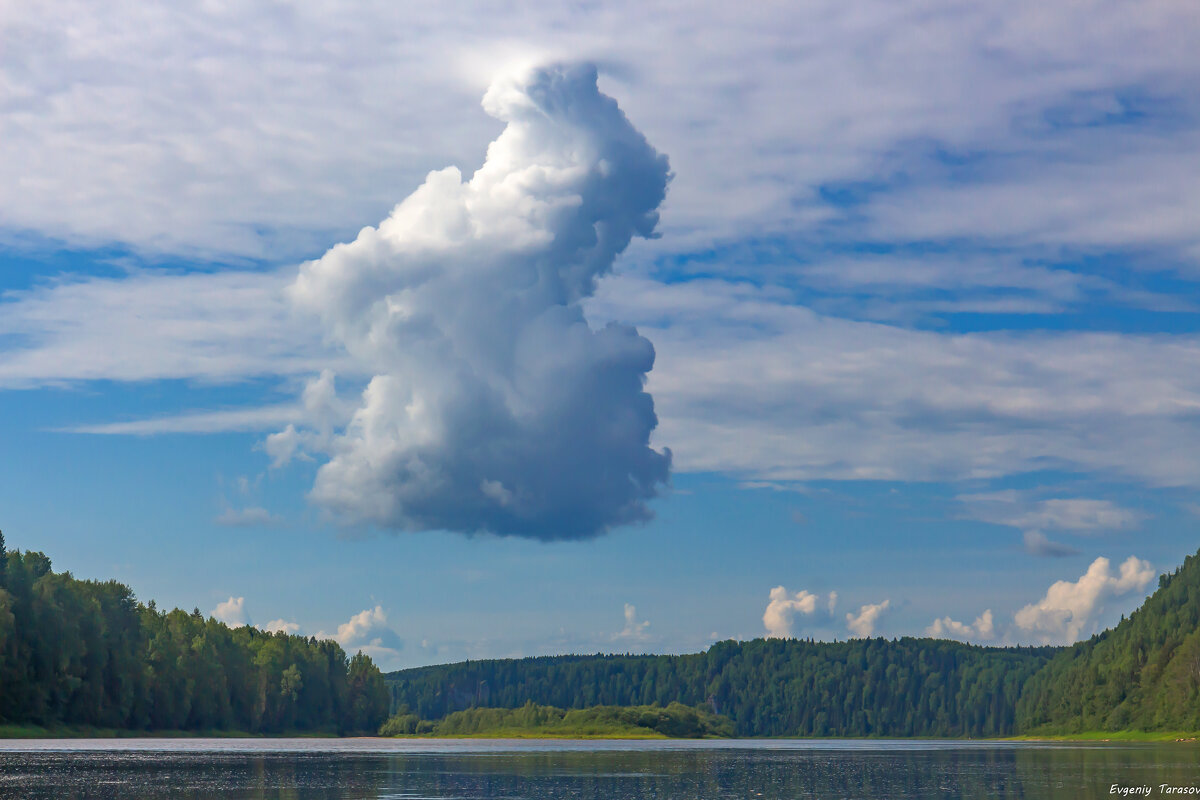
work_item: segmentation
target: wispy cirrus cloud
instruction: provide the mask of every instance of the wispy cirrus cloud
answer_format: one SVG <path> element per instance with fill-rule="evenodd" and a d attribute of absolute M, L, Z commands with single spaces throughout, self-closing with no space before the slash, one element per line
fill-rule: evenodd
<path fill-rule="evenodd" d="M 1063 543 L 1052 540 L 1039 530 L 1028 530 L 1023 533 L 1022 538 L 1026 551 L 1032 555 L 1058 558 L 1081 554 L 1079 549 Z"/>
<path fill-rule="evenodd" d="M 64 432 L 103 435 L 129 435 L 140 436 L 166 434 L 201 434 L 238 431 L 265 431 L 275 429 L 286 423 L 303 421 L 307 418 L 303 406 L 295 402 L 267 406 L 234 408 L 216 411 L 186 412 L 174 415 L 125 421 L 78 425 L 60 429 Z"/>
<path fill-rule="evenodd" d="M 294 271 L 264 273 L 231 271 L 187 274 L 140 271 L 122 278 L 64 279 L 0 296 L 0 336 L 8 340 L 0 351 L 0 389 L 17 389 L 101 380 L 132 382 L 172 379 L 235 381 L 255 376 L 282 376 L 310 373 L 340 362 L 339 356 L 324 345 L 319 334 L 299 323 L 283 294 Z"/>
<path fill-rule="evenodd" d="M 993 477 L 1057 466 L 1100 473 L 1157 485 L 1196 485 L 1200 477 L 1200 429 L 1192 422 L 1200 405 L 1200 340 L 1190 335 L 1046 332 L 962 334 L 912 329 L 827 316 L 791 304 L 784 290 L 713 279 L 669 285 L 624 274 L 606 279 L 587 309 L 592 320 L 628 319 L 653 336 L 659 356 L 649 382 L 661 423 L 655 440 L 672 447 L 679 469 L 724 471 L 751 480 L 871 479 L 928 480 Z M 329 357 L 301 349 L 288 328 L 255 322 L 271 336 L 239 338 L 240 325 L 227 328 L 213 319 L 227 303 L 220 291 L 191 291 L 213 276 L 160 283 L 163 324 L 205 334 L 175 338 L 148 326 L 138 329 L 140 364 L 127 367 L 117 339 L 100 324 L 81 330 L 66 324 L 43 344 L 6 351 L 0 358 L 0 373 L 46 383 L 100 376 L 239 378 L 279 369 L 296 372 L 331 364 Z M 306 414 L 300 403 L 77 426 L 87 432 L 144 434 L 173 431 L 266 430 Z M 39 317 L 17 298 L 0 327 Z M 1044 508 L 1042 523 L 1068 520 L 1066 506 Z M 1002 516 L 1011 524 L 1023 511 L 1006 507 Z M 119 296 L 119 287 L 103 285 L 100 297 Z M 99 358 L 76 369 L 93 349 Z M 59 347 L 79 356 L 60 361 Z M 1134 520 L 1109 516 L 1123 529 Z M 332 361 L 354 375 L 352 362 Z M 54 318 L 70 317 L 70 304 Z M 34 303 L 54 303 L 39 294 Z"/>
<path fill-rule="evenodd" d="M 275 526 L 283 523 L 283 519 L 260 506 L 249 506 L 241 508 L 226 507 L 215 519 L 217 524 L 229 527 L 260 527 Z"/>
<path fill-rule="evenodd" d="M 817 479 L 963 480 L 1062 467 L 1155 485 L 1200 485 L 1196 369 L 1200 347 L 1195 333 L 945 332 L 914 324 L 962 313 L 998 316 L 1085 311 L 1095 299 L 1154 310 L 1190 308 L 1188 293 L 1152 290 L 1086 263 L 1096 252 L 1120 255 L 1121 270 L 1162 270 L 1194 289 L 1196 179 L 1195 17 L 1181 8 L 1071 7 L 1019 2 L 1003 10 L 917 0 L 850 7 L 832 1 L 747 15 L 713 4 L 685 21 L 665 6 L 638 6 L 640 25 L 629 31 L 627 7 L 546 8 L 519 20 L 485 12 L 465 19 L 434 5 L 404 12 L 429 33 L 400 47 L 396 11 L 372 6 L 335 27 L 321 8 L 293 9 L 283 27 L 269 14 L 237 6 L 152 15 L 135 4 L 68 6 L 79 38 L 64 33 L 56 3 L 15 7 L 0 18 L 6 41 L 0 72 L 9 89 L 0 131 L 0 210 L 15 229 L 74 243 L 115 242 L 141 254 L 183 253 L 293 263 L 387 215 L 398 186 L 415 186 L 432 166 L 477 164 L 500 124 L 472 109 L 498 63 L 571 51 L 606 65 L 601 80 L 671 159 L 676 176 L 663 206 L 662 239 L 634 246 L 629 273 L 605 280 L 587 307 L 589 321 L 636 321 L 658 347 L 650 384 L 661 420 L 654 443 L 674 447 L 679 467 L 778 483 Z M 327 370 L 360 382 L 378 373 L 325 340 L 330 331 L 298 323 L 282 291 L 298 274 L 293 265 L 266 272 L 132 273 L 122 278 L 66 278 L 0 299 L 0 388 L 25 388 L 95 381 L 232 381 L 274 375 L 291 384 Z M 295 417 L 303 403 L 87 424 L 73 430 L 128 434 L 283 428 L 270 456 L 281 464 L 313 443 Z M 776 262 L 705 260 L 707 248 L 773 240 L 784 242 Z M 497 506 L 518 496 L 503 480 L 483 475 L 475 493 Z M 1025 529 L 1034 552 L 1063 552 L 1040 528 Z M 404 103 L 367 102 L 393 91 L 399 74 L 410 79 Z M 703 52 L 687 45 L 697 29 L 722 31 Z"/>
<path fill-rule="evenodd" d="M 960 495 L 957 499 L 964 505 L 966 517 L 1018 529 L 1023 532 L 1023 540 L 1027 551 L 1034 555 L 1059 557 L 1077 554 L 1076 548 L 1049 539 L 1044 531 L 1057 531 L 1078 535 L 1085 535 L 1135 528 L 1145 517 L 1144 513 L 1122 507 L 1110 500 L 1077 497 L 1039 499 L 1026 492 L 1007 490 L 998 492 L 976 493 Z"/>
<path fill-rule="evenodd" d="M 440 4 L 268 10 L 235 4 L 158 13 L 124 0 L 99 8 L 70 1 L 13 6 L 0 19 L 6 47 L 0 65 L 7 91 L 0 140 L 0 209 L 9 226 L 71 241 L 127 242 L 154 251 L 306 257 L 382 215 L 399 187 L 446 163 L 473 163 L 497 126 L 469 108 L 496 70 L 517 59 L 587 58 L 611 66 L 609 80 L 629 88 L 627 106 L 673 159 L 678 174 L 665 233 L 696 244 L 824 225 L 846 217 L 863 220 L 875 238 L 990 236 L 1017 239 L 1187 246 L 1195 241 L 1186 212 L 1196 201 L 1194 147 L 1179 131 L 1194 110 L 1196 18 L 1184 6 L 1046 5 L 1030 1 L 967 8 L 945 0 L 765 7 L 750 15 L 718 3 L 700 4 L 684 19 L 670 4 L 548 5 L 517 16 L 498 9 L 465 15 Z M 397 84 L 407 88 L 403 102 L 374 102 L 395 95 Z"/>
<path fill-rule="evenodd" d="M 619 276 L 606 282 L 589 309 L 597 319 L 618 318 L 634 322 L 655 341 L 660 359 L 648 382 L 663 420 L 655 439 L 673 449 L 679 469 L 726 471 L 750 480 L 795 481 L 826 479 L 949 480 L 996 477 L 1051 468 L 1074 469 L 1159 485 L 1200 484 L 1200 460 L 1183 441 L 1200 446 L 1200 428 L 1195 423 L 1200 397 L 1200 368 L 1200 337 L 1177 334 L 1145 335 L 1048 331 L 959 333 L 920 330 L 827 316 L 787 302 L 779 290 L 719 279 L 666 285 L 634 276 Z"/>

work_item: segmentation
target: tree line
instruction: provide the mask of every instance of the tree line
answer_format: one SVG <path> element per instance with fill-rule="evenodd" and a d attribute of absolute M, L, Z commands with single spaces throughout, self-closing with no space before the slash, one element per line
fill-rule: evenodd
<path fill-rule="evenodd" d="M 596 655 L 477 661 L 400 671 L 387 675 L 394 707 L 407 707 L 420 719 L 437 719 L 467 708 L 491 706 L 514 708 L 530 702 L 568 709 L 604 705 L 626 706 L 679 703 L 702 707 L 729 718 L 737 736 L 850 736 L 975 737 L 1012 735 L 1016 730 L 1015 707 L 1023 686 L 1058 650 L 1050 647 L 984 648 L 946 640 L 904 638 L 897 640 L 870 639 L 828 643 L 791 639 L 718 642 L 705 653 L 677 656 Z"/>
<path fill-rule="evenodd" d="M 130 588 L 116 581 L 77 580 L 69 572 L 53 572 L 50 558 L 39 552 L 7 551 L 0 532 L 0 722 L 48 726 L 71 725 L 134 730 L 218 730 L 272 733 L 289 731 L 374 732 L 388 715 L 389 696 L 381 673 L 368 656 L 360 653 L 349 659 L 337 642 L 281 633 L 267 633 L 249 626 L 232 628 L 198 611 L 166 610 L 138 602 Z"/>
<path fill-rule="evenodd" d="M 1070 647 L 982 647 L 935 639 L 867 639 L 827 643 L 788 638 L 721 642 L 698 654 L 563 656 L 475 661 L 398 671 L 384 677 L 364 653 L 349 658 L 336 642 L 223 624 L 211 617 L 139 603 L 128 586 L 115 581 L 78 580 L 66 572 L 54 572 L 47 555 L 7 550 L 0 532 L 0 723 L 90 726 L 109 729 L 329 733 L 375 732 L 394 709 L 388 732 L 452 734 L 552 717 L 552 725 L 647 726 L 662 733 L 703 722 L 704 735 L 962 737 L 1125 730 L 1200 731 L 1200 554 L 1188 558 L 1139 609 L 1113 629 Z"/>
<path fill-rule="evenodd" d="M 422 719 L 437 719 L 463 709 L 492 706 L 515 708 L 528 701 L 575 710 L 595 705 L 686 704 L 728 716 L 738 736 L 996 737 L 1027 733 L 1066 734 L 1094 731 L 1200 731 L 1200 552 L 1170 574 L 1161 576 L 1158 590 L 1139 609 L 1112 629 L 1070 647 L 978 647 L 945 640 L 908 638 L 855 640 L 829 643 L 789 639 L 720 642 L 703 653 L 688 655 L 595 655 L 476 661 L 398 671 L 386 676 L 394 707 L 405 706 Z"/>
<path fill-rule="evenodd" d="M 1125 730 L 1200 732 L 1200 553 L 1188 557 L 1173 573 L 1160 576 L 1159 587 L 1138 610 L 1114 628 L 1064 650 L 1031 679 L 1017 704 L 1018 727 L 1027 732 L 1076 733 L 1086 731 Z"/>

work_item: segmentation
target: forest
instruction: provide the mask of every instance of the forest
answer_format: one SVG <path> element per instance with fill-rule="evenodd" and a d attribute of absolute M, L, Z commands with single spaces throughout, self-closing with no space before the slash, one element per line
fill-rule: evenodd
<path fill-rule="evenodd" d="M 460 735 L 514 734 L 700 736 L 991 737 L 1127 731 L 1200 731 L 1200 554 L 1188 557 L 1131 616 L 1109 630 L 1069 647 L 982 647 L 936 639 L 856 639 L 839 643 L 785 638 L 719 642 L 704 652 L 687 655 L 579 655 L 474 661 L 404 670 L 384 676 L 365 653 L 348 656 L 335 641 L 228 626 L 211 617 L 139 603 L 130 588 L 115 581 L 81 580 L 54 570 L 47 555 L 6 549 L 0 533 L 0 728 L 33 724 L 49 730 L 362 734 Z"/>
<path fill-rule="evenodd" d="M 1160 576 L 1159 587 L 1138 610 L 1114 628 L 1063 650 L 1029 681 L 1017 705 L 1017 722 L 1023 732 L 1073 733 L 1122 730 L 1200 732 L 1200 553 L 1188 557 L 1173 573 Z"/>
<path fill-rule="evenodd" d="M 366 654 L 349 658 L 336 642 L 262 631 L 249 626 L 232 628 L 197 611 L 160 611 L 153 603 L 139 604 L 129 587 L 114 581 L 76 580 L 70 573 L 53 571 L 50 559 L 40 552 L 8 551 L 0 532 L 0 725 L 32 725 L 53 729 L 63 726 L 117 730 L 274 733 L 313 732 L 336 734 L 375 732 L 388 714 L 389 697 L 380 671 Z"/>
<path fill-rule="evenodd" d="M 863 639 L 831 643 L 786 639 L 719 642 L 704 653 L 679 656 L 570 656 L 478 661 L 401 671 L 387 675 L 394 706 L 404 706 L 423 719 L 438 719 L 459 710 L 480 706 L 517 707 L 528 702 L 566 708 L 680 703 L 729 717 L 736 736 L 898 736 L 921 737 L 1006 736 L 1016 732 L 1015 705 L 1025 682 L 1054 656 L 1056 648 L 979 648 L 951 641 L 906 638 L 897 640 Z"/>
<path fill-rule="evenodd" d="M 720 642 L 699 654 L 562 656 L 466 662 L 398 671 L 386 676 L 394 708 L 403 707 L 423 719 L 439 719 L 462 709 L 489 706 L 515 708 L 527 702 L 576 709 L 598 705 L 687 704 L 729 717 L 737 736 L 993 737 L 1111 731 L 1200 731 L 1200 557 L 1197 553 L 1170 575 L 1161 576 L 1159 589 L 1136 612 L 1112 629 L 1069 647 L 981 647 L 934 639 L 864 639 L 828 643 L 786 638 Z"/>

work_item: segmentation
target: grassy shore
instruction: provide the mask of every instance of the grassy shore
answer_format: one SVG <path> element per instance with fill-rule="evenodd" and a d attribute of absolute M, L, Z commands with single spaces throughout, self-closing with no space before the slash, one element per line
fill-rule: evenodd
<path fill-rule="evenodd" d="M 442 738 L 598 738 L 621 739 L 710 738 L 727 738 L 733 734 L 732 722 L 703 708 L 693 708 L 675 702 L 664 706 L 595 706 L 584 709 L 566 709 L 529 703 L 519 708 L 478 707 L 454 712 L 439 720 L 421 720 L 405 707 L 383 724 L 379 731 L 382 736 L 413 735 L 430 735 Z"/>
<path fill-rule="evenodd" d="M 501 728 L 469 733 L 439 734 L 402 734 L 388 738 L 411 739 L 568 739 L 591 740 L 664 740 L 672 738 L 660 733 L 643 729 L 612 731 L 579 731 L 556 729 Z"/>
<path fill-rule="evenodd" d="M 153 731 L 101 728 L 86 726 L 42 726 L 18 724 L 0 724 L 0 739 L 67 739 L 74 738 L 97 739 L 158 738 L 340 738 L 333 732 L 292 731 L 270 734 L 257 734 L 244 731 L 216 730 L 189 731 L 183 730 L 157 730 Z M 467 732 L 406 734 L 385 738 L 420 739 L 527 739 L 664 740 L 673 738 L 660 732 L 637 726 L 607 725 L 565 725 L 561 723 L 536 727 L 499 727 Z M 1033 734 L 1000 738 L 991 741 L 1037 742 L 1167 742 L 1200 743 L 1200 731 L 1092 731 L 1072 734 Z M 839 739 L 860 737 L 830 737 Z"/>
<path fill-rule="evenodd" d="M 1058 741 L 1071 742 L 1106 741 L 1129 742 L 1200 742 L 1200 732 L 1192 731 L 1148 731 L 1126 730 L 1124 731 L 1094 731 L 1066 734 L 1032 734 L 1010 737 L 1006 737 L 1005 741 Z"/>

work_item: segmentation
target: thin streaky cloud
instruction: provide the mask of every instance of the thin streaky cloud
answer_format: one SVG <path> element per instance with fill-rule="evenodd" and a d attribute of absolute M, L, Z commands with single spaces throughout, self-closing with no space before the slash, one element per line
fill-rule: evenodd
<path fill-rule="evenodd" d="M 297 403 L 287 403 L 255 408 L 241 408 L 198 412 L 138 420 L 81 425 L 57 429 L 57 432 L 99 435 L 126 435 L 143 436 L 169 434 L 204 434 L 228 432 L 261 432 L 275 430 L 281 425 L 306 419 L 305 409 Z"/>
<path fill-rule="evenodd" d="M 497 126 L 470 107 L 495 73 L 517 59 L 583 58 L 614 66 L 608 76 L 651 138 L 672 156 L 677 175 L 662 230 L 675 241 L 694 245 L 826 225 L 845 216 L 823 190 L 830 186 L 886 183 L 899 190 L 872 195 L 864 216 L 875 236 L 978 235 L 1186 246 L 1197 241 L 1186 210 L 1195 202 L 1194 151 L 1182 134 L 1140 133 L 1120 124 L 1128 112 L 1171 115 L 1161 125 L 1187 125 L 1200 63 L 1194 44 L 1200 23 L 1186 5 L 1048 5 L 1031 0 L 966 7 L 948 0 L 762 5 L 751 15 L 729 4 L 701 3 L 684 16 L 670 3 L 545 6 L 516 16 L 500 8 L 464 14 L 441 3 L 290 8 L 286 25 L 261 7 L 233 4 L 165 14 L 122 0 L 102 7 L 62 2 L 12 5 L 0 18 L 6 47 L 0 61 L 8 96 L 0 127 L 0 211 L 10 227 L 74 242 L 124 242 L 146 251 L 303 259 L 381 215 L 394 201 L 394 187 L 416 184 L 429 168 L 474 162 Z M 958 155 L 998 154 L 1001 179 L 950 174 L 945 164 Z M 1136 90 L 1150 85 L 1169 102 L 1139 103 Z"/>

